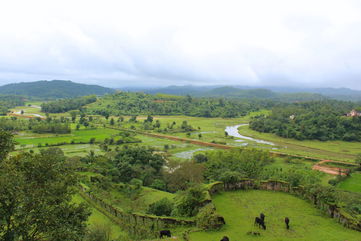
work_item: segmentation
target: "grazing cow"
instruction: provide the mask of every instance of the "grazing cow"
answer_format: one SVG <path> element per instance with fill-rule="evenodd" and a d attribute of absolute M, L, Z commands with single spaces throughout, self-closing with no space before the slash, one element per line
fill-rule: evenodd
<path fill-rule="evenodd" d="M 225 236 L 219 241 L 229 241 L 229 238 L 226 236 Z"/>
<path fill-rule="evenodd" d="M 262 212 L 260 215 L 261 220 L 264 222 L 265 220 L 265 216 Z"/>
<path fill-rule="evenodd" d="M 289 229 L 289 223 L 290 221 L 288 217 L 286 217 L 285 220 L 286 228 Z"/>
<path fill-rule="evenodd" d="M 258 236 L 262 235 L 258 232 L 250 231 L 246 233 L 248 234 L 246 235 L 250 235 Z"/>
<path fill-rule="evenodd" d="M 171 237 L 171 233 L 170 230 L 161 230 L 160 232 L 160 236 L 161 240 L 164 236 L 168 237 Z"/>
<path fill-rule="evenodd" d="M 264 222 L 260 217 L 256 217 L 255 220 L 254 225 L 256 225 L 256 224 L 260 227 L 261 227 L 265 230 L 266 230 L 266 226 Z"/>

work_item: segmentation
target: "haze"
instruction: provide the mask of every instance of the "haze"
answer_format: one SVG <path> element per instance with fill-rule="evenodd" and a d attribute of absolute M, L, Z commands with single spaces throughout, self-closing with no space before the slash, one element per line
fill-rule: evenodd
<path fill-rule="evenodd" d="M 33 81 L 44 79 L 67 79 L 83 83 L 98 84 L 111 87 L 153 85 L 221 85 L 339 87 L 361 89 L 361 1 L 342 0 L 338 1 L 284 0 L 224 1 L 174 1 L 164 0 L 140 1 L 136 0 L 128 1 L 18 1 L 14 0 L 0 2 L 0 85 L 14 82 Z"/>

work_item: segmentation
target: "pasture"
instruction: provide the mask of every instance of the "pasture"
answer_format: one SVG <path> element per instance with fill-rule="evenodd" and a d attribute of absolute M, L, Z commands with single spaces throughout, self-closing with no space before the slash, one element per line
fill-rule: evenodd
<path fill-rule="evenodd" d="M 220 231 L 202 232 L 197 232 L 191 233 L 190 241 L 218 241 L 225 235 L 229 237 L 231 241 L 252 240 L 281 241 L 295 240 L 310 241 L 319 241 L 321 240 L 334 241 L 346 240 L 351 241 L 360 241 L 361 237 L 360 233 L 343 227 L 334 220 L 328 217 L 309 203 L 292 195 L 286 193 L 267 191 L 252 190 L 248 191 L 241 191 L 225 192 L 217 195 L 213 198 L 213 202 L 217 208 L 217 212 L 225 218 L 226 224 Z M 266 215 L 265 222 L 268 229 L 262 230 L 254 226 L 254 220 L 262 211 Z M 290 218 L 290 229 L 286 230 L 284 220 L 285 216 Z M 250 231 L 256 231 L 261 233 L 261 237 L 246 235 Z"/>
<path fill-rule="evenodd" d="M 262 133 L 252 130 L 247 126 L 241 126 L 239 129 L 239 133 L 243 135 L 248 136 L 259 139 L 270 141 L 275 143 L 279 149 L 278 152 L 314 157 L 322 159 L 328 159 L 344 161 L 349 161 L 353 162 L 355 155 L 360 152 L 360 142 L 330 141 L 326 141 L 324 142 L 315 140 L 311 140 L 299 141 L 299 140 L 283 138 L 269 133 Z"/>
<path fill-rule="evenodd" d="M 354 172 L 356 173 L 352 173 L 351 176 L 337 185 L 338 188 L 344 190 L 348 191 L 361 193 L 361 172 Z"/>

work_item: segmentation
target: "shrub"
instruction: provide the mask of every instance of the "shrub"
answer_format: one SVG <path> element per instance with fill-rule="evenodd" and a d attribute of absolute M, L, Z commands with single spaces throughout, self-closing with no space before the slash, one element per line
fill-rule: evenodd
<path fill-rule="evenodd" d="M 147 213 L 156 215 L 157 216 L 170 216 L 172 212 L 173 208 L 173 202 L 166 198 L 164 198 L 160 200 L 151 204 L 148 209 L 147 212 Z"/>
<path fill-rule="evenodd" d="M 207 230 L 215 230 L 219 229 L 225 224 L 224 219 L 223 217 L 216 213 L 215 209 L 213 205 L 214 204 L 209 204 L 200 209 L 198 214 L 196 217 L 196 224 L 198 228 L 201 228 Z"/>

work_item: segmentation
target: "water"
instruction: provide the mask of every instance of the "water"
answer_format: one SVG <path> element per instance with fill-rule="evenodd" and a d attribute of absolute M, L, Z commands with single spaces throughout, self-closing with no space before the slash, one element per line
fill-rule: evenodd
<path fill-rule="evenodd" d="M 173 155 L 176 157 L 186 159 L 192 159 L 194 153 L 200 151 L 209 150 L 213 148 L 199 148 L 197 149 L 192 150 L 176 153 Z"/>
<path fill-rule="evenodd" d="M 225 130 L 228 134 L 230 136 L 232 136 L 236 138 L 240 138 L 239 139 L 234 141 L 241 142 L 245 142 L 245 140 L 247 140 L 255 142 L 259 144 L 271 145 L 274 146 L 275 144 L 271 142 L 263 140 L 257 139 L 239 134 L 238 129 L 241 126 L 245 126 L 250 124 L 238 124 L 240 125 L 231 126 L 227 126 Z"/>

